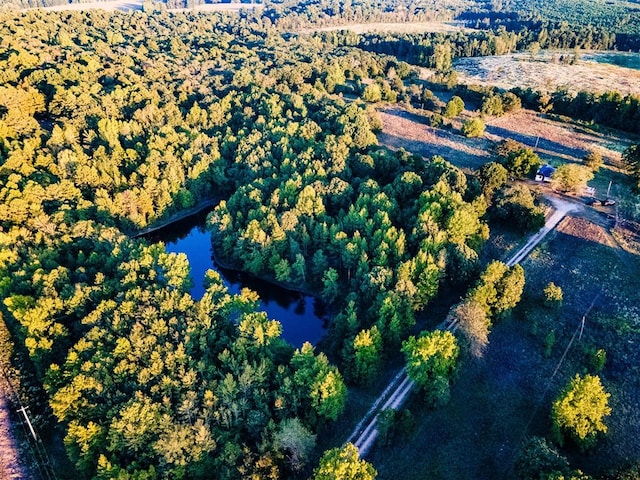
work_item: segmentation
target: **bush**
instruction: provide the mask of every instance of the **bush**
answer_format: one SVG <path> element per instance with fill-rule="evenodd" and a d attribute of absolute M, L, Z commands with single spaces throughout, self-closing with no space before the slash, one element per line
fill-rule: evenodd
<path fill-rule="evenodd" d="M 481 112 L 486 115 L 496 116 L 500 116 L 504 114 L 504 111 L 502 97 L 499 95 L 492 94 L 484 98 L 481 107 Z"/>
<path fill-rule="evenodd" d="M 544 295 L 544 304 L 549 307 L 557 307 L 561 306 L 563 299 L 563 293 L 562 288 L 556 285 L 552 282 L 549 282 L 543 291 Z"/>
<path fill-rule="evenodd" d="M 373 83 L 366 86 L 363 92 L 362 97 L 364 101 L 372 103 L 378 102 L 382 100 L 382 91 L 380 87 L 377 83 Z"/>
<path fill-rule="evenodd" d="M 443 116 L 437 113 L 435 113 L 430 117 L 429 122 L 430 127 L 438 128 L 442 126 L 444 121 Z"/>
<path fill-rule="evenodd" d="M 444 117 L 449 118 L 453 118 L 458 116 L 464 109 L 465 104 L 463 100 L 458 96 L 453 96 L 446 105 L 443 114 Z"/>
<path fill-rule="evenodd" d="M 481 119 L 477 118 L 472 118 L 464 122 L 461 130 L 463 135 L 467 137 L 479 137 L 483 135 L 485 131 L 485 123 Z"/>

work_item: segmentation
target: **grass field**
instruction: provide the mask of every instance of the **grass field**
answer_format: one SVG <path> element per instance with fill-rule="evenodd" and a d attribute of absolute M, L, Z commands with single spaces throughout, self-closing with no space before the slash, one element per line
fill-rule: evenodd
<path fill-rule="evenodd" d="M 493 86 L 505 89 L 520 87 L 549 92 L 562 88 L 572 91 L 585 90 L 594 92 L 617 91 L 623 94 L 630 94 L 640 95 L 640 54 L 621 54 L 617 52 L 581 52 L 579 61 L 573 65 L 560 62 L 561 56 L 573 57 L 574 51 L 560 52 L 546 51 L 533 57 L 528 53 L 519 53 L 507 55 L 457 59 L 454 63 L 454 68 L 458 73 L 460 83 Z M 428 75 L 428 70 L 422 75 Z"/>

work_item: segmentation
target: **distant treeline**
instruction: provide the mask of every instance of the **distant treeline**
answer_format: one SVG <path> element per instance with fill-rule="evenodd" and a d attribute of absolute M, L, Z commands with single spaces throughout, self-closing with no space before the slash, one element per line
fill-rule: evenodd
<path fill-rule="evenodd" d="M 631 50 L 638 51 L 640 47 L 640 35 L 616 35 L 608 32 L 604 29 L 589 26 L 581 27 L 571 27 L 562 23 L 539 22 L 515 31 L 501 26 L 497 30 L 461 31 L 450 33 L 435 32 L 413 33 L 370 33 L 359 35 L 345 31 L 320 32 L 315 34 L 327 44 L 356 46 L 367 51 L 387 54 L 412 64 L 443 70 L 451 69 L 451 61 L 455 58 L 507 54 L 518 50 L 559 49 Z"/>
<path fill-rule="evenodd" d="M 617 33 L 634 34 L 640 34 L 640 7 L 629 3 L 612 0 L 553 0 L 549 1 L 527 0 L 493 0 L 478 8 L 468 9 L 457 18 L 469 22 L 477 28 L 495 28 L 500 25 L 504 25 L 510 30 L 509 23 L 531 24 L 547 20 L 577 26 L 592 26 Z"/>
<path fill-rule="evenodd" d="M 640 97 L 632 95 L 623 96 L 617 92 L 607 92 L 599 94 L 583 91 L 572 93 L 565 90 L 558 90 L 550 95 L 543 94 L 527 89 L 516 89 L 512 91 L 521 98 L 524 106 L 555 113 L 586 121 L 635 133 L 640 133 Z"/>
<path fill-rule="evenodd" d="M 89 3 L 89 1 L 102 1 L 106 3 L 111 0 L 91 0 L 87 1 L 75 0 L 0 0 L 0 7 L 5 6 L 9 6 L 17 8 L 39 8 L 73 4 Z M 201 5 L 207 4 L 232 3 L 228 1 L 224 2 L 218 1 L 194 0 L 154 0 L 152 3 L 165 4 L 167 9 L 180 8 L 192 8 Z M 249 4 L 262 3 L 262 0 L 245 1 L 247 0 L 234 0 L 233 3 L 244 3 Z"/>

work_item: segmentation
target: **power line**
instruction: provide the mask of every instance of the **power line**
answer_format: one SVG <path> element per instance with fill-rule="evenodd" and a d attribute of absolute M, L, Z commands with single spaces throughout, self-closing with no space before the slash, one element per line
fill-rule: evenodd
<path fill-rule="evenodd" d="M 4 366 L 0 364 L 0 371 L 7 387 L 8 396 L 10 401 L 19 406 L 17 413 L 22 413 L 24 420 L 21 424 L 26 442 L 32 457 L 34 465 L 41 480 L 58 480 L 52 466 L 45 447 L 40 436 L 31 421 L 28 414 L 28 406 L 24 405 L 7 372 Z"/>

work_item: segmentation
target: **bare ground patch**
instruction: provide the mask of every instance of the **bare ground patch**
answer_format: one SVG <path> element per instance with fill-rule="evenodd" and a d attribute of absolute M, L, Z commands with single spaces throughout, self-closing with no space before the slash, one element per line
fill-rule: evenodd
<path fill-rule="evenodd" d="M 9 407 L 4 396 L 4 392 L 0 392 L 0 478 L 7 480 L 26 480 L 28 477 L 20 461 L 20 457 L 19 448 L 14 436 L 9 411 Z"/>

